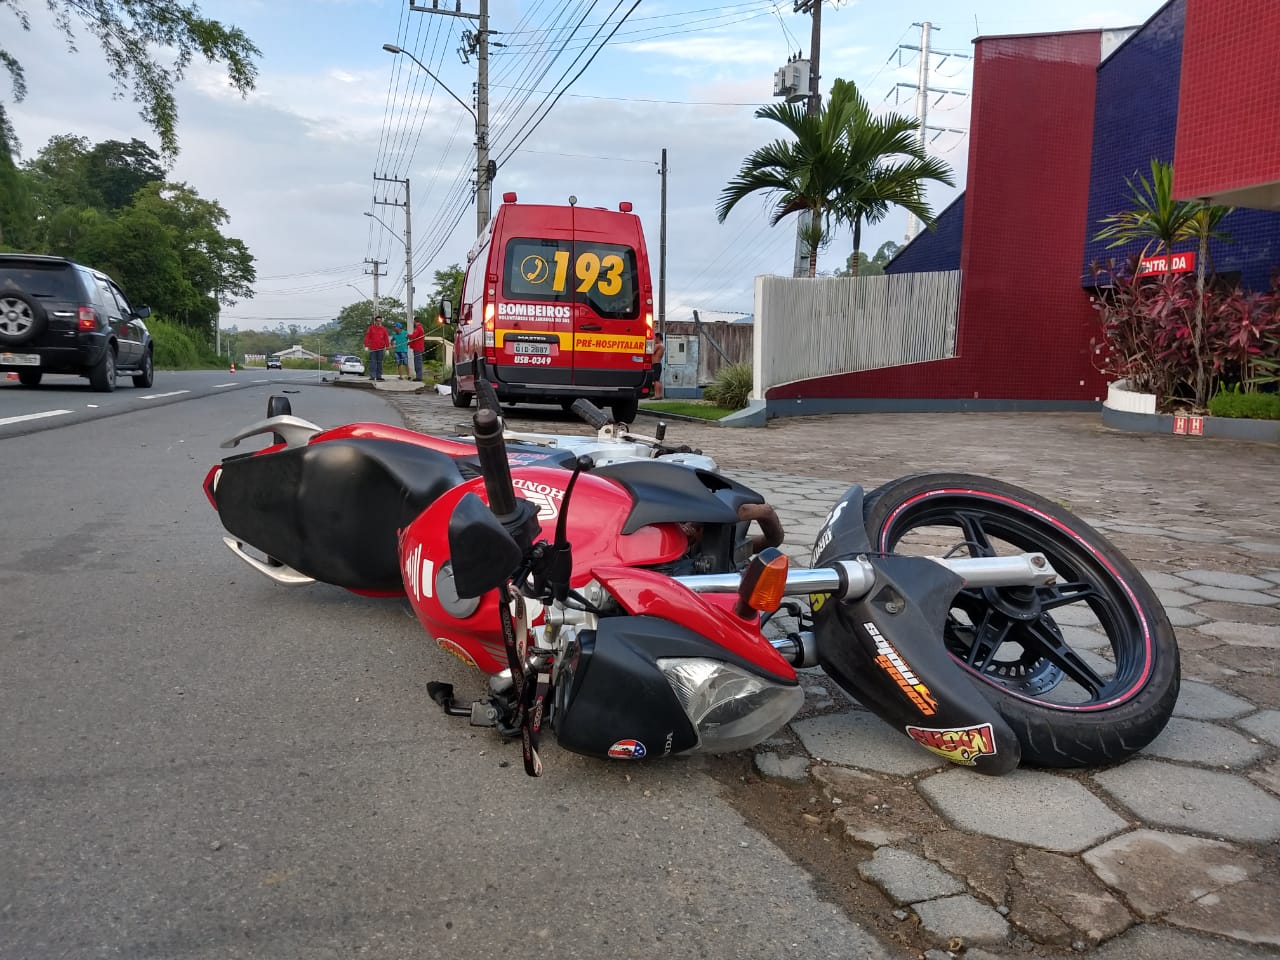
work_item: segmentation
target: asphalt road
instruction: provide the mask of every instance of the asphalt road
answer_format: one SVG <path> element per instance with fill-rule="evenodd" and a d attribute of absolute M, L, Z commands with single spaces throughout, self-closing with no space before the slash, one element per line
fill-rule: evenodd
<path fill-rule="evenodd" d="M 119 415 L 59 415 L 0 438 L 0 611 L 0 958 L 42 958 L 485 957 L 508 951 L 555 957 L 875 957 L 891 955 L 816 893 L 808 877 L 726 805 L 696 759 L 632 765 L 585 760 L 547 748 L 544 779 L 525 778 L 516 746 L 442 715 L 425 697 L 425 682 L 439 678 L 478 692 L 482 680 L 427 642 L 403 602 L 367 600 L 321 584 L 287 590 L 252 572 L 221 545 L 221 526 L 199 487 L 225 435 L 264 416 L 269 385 L 214 388 L 160 404 L 136 400 Z M 325 426 L 360 419 L 400 422 L 380 396 L 295 382 L 297 412 Z M 27 393 L 62 409 L 87 396 L 58 388 Z M 0 420 L 13 409 L 3 393 Z"/>
<path fill-rule="evenodd" d="M 205 398 L 218 394 L 272 383 L 291 387 L 303 384 L 317 385 L 336 375 L 331 369 L 270 371 L 260 368 L 241 368 L 238 372 L 201 370 L 185 371 L 157 371 L 151 388 L 135 388 L 129 375 L 120 375 L 114 392 L 97 392 L 92 389 L 87 379 L 71 375 L 46 375 L 37 388 L 28 388 L 0 373 L 0 439 L 112 416 L 130 415 L 153 407 Z"/>

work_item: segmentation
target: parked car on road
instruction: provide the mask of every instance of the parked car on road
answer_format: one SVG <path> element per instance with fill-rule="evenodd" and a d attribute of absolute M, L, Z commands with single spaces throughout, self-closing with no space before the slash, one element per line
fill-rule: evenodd
<path fill-rule="evenodd" d="M 362 375 L 366 372 L 363 362 L 358 358 L 354 356 L 346 356 L 340 362 L 338 368 L 339 377 L 345 374 Z"/>
<path fill-rule="evenodd" d="M 135 387 L 150 388 L 154 380 L 154 345 L 144 320 L 150 315 L 149 307 L 132 307 L 120 287 L 104 273 L 61 257 L 27 254 L 0 254 L 0 372 L 16 371 L 22 386 L 37 387 L 45 373 L 68 373 L 87 377 L 95 391 L 113 391 L 118 373 L 131 373 Z"/>
<path fill-rule="evenodd" d="M 283 369 L 283 367 L 281 359 L 277 357 L 269 357 L 266 361 L 266 369 Z"/>

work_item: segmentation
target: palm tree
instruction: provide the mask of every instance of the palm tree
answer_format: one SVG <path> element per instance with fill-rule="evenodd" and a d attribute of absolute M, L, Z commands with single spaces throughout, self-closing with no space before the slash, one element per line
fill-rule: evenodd
<path fill-rule="evenodd" d="M 1134 207 L 1102 218 L 1099 222 L 1105 227 L 1095 235 L 1094 240 L 1111 239 L 1108 249 L 1138 240 L 1147 241 L 1138 259 L 1146 258 L 1151 251 L 1170 253 L 1174 243 L 1192 239 L 1198 242 L 1195 309 L 1192 328 L 1193 353 L 1196 361 L 1196 371 L 1193 385 L 1196 408 L 1202 408 L 1206 405 L 1208 380 L 1205 367 L 1204 301 L 1209 239 L 1226 239 L 1226 234 L 1218 229 L 1220 223 L 1234 208 L 1212 205 L 1200 200 L 1178 201 L 1173 198 L 1173 165 L 1154 158 L 1150 162 L 1150 178 L 1139 176 L 1137 184 L 1125 178 Z"/>
<path fill-rule="evenodd" d="M 1133 207 L 1099 219 L 1104 228 L 1094 235 L 1094 240 L 1109 239 L 1108 249 L 1139 240 L 1146 241 L 1139 259 L 1151 253 L 1170 252 L 1173 244 L 1187 239 L 1198 238 L 1205 230 L 1204 241 L 1223 236 L 1214 229 L 1231 208 L 1210 206 L 1197 201 L 1176 201 L 1173 197 L 1173 165 L 1153 158 L 1150 162 L 1150 177 L 1139 176 L 1136 185 L 1132 179 L 1125 178 Z"/>
<path fill-rule="evenodd" d="M 770 225 L 776 225 L 791 213 L 808 212 L 810 225 L 802 234 L 810 253 L 809 276 L 815 276 L 817 250 L 825 239 L 832 221 L 831 198 L 837 194 L 846 172 L 843 144 L 852 110 L 848 100 L 837 98 L 834 93 L 815 115 L 808 113 L 803 105 L 790 103 L 771 104 L 756 111 L 756 118 L 773 120 L 785 127 L 793 139 L 773 141 L 756 150 L 745 159 L 738 174 L 724 187 L 717 208 L 717 218 L 722 223 L 737 203 L 758 190 L 777 194 Z"/>
<path fill-rule="evenodd" d="M 929 178 L 951 185 L 950 170 L 940 161 L 925 157 L 919 140 L 910 134 L 919 128 L 915 121 L 897 114 L 874 117 L 853 83 L 836 79 L 829 100 L 813 115 L 800 104 L 776 104 L 758 109 L 755 116 L 781 123 L 794 139 L 772 141 L 745 158 L 739 172 L 723 189 L 716 211 L 721 223 L 736 204 L 751 193 L 764 190 L 777 195 L 770 223 L 775 225 L 791 213 L 808 212 L 810 226 L 801 234 L 810 252 L 809 276 L 816 276 L 816 255 L 834 223 L 849 222 L 855 230 L 854 264 L 859 251 L 861 224 L 879 222 L 893 206 L 901 206 L 931 224 L 931 212 L 922 195 L 922 181 Z"/>
<path fill-rule="evenodd" d="M 905 209 L 930 228 L 933 224 L 932 211 L 924 196 L 924 182 L 932 180 L 952 187 L 954 183 L 949 166 L 941 160 L 926 155 L 918 120 L 896 113 L 875 116 L 853 83 L 837 80 L 833 86 L 832 99 L 839 93 L 849 98 L 851 111 L 845 144 L 846 177 L 835 200 L 836 218 L 851 225 L 853 230 L 852 273 L 858 275 L 862 225 L 878 223 L 895 207 Z"/>

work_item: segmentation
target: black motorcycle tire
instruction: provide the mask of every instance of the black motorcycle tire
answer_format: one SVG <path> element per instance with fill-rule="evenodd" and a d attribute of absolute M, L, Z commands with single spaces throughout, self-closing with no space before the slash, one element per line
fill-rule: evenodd
<path fill-rule="evenodd" d="M 1156 738 L 1168 722 L 1178 696 L 1180 677 L 1179 652 L 1172 627 L 1158 597 L 1129 560 L 1101 534 L 1061 506 L 1012 484 L 974 475 L 945 473 L 908 476 L 886 483 L 864 500 L 864 523 L 874 551 L 892 553 L 907 532 L 917 527 L 960 526 L 956 518 L 964 518 L 964 541 L 976 532 L 978 545 L 960 554 L 983 555 L 982 542 L 990 535 L 1023 551 L 1042 551 L 1059 577 L 1059 585 L 1036 588 L 1034 600 L 1026 592 L 961 590 L 948 618 L 945 639 L 949 650 L 1013 730 L 1021 743 L 1023 762 L 1031 766 L 1066 768 L 1113 764 L 1128 758 Z M 1028 603 L 1024 613 L 1040 613 L 1029 620 L 1007 619 L 1010 632 L 999 636 L 1047 635 L 1075 654 L 1047 608 L 1042 611 L 1041 603 L 1085 603 L 1102 626 L 1114 656 L 1115 673 L 1083 703 L 1052 703 L 1011 688 L 1018 685 L 988 668 L 977 670 L 960 656 L 979 653 L 979 633 L 1000 621 L 1003 605 L 1017 595 Z M 1059 662 L 1041 649 L 1038 664 L 1051 668 Z M 1084 584 L 1085 594 L 1075 601 L 1072 584 Z M 969 623 L 958 627 L 956 609 L 962 609 Z M 995 646 L 987 662 L 995 661 Z"/>

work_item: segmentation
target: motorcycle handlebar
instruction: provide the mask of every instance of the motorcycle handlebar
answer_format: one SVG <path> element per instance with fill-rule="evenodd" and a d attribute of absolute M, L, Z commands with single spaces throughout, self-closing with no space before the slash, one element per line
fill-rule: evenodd
<path fill-rule="evenodd" d="M 492 512 L 501 518 L 511 515 L 515 509 L 515 498 L 510 469 L 506 453 L 501 421 L 497 413 L 490 408 L 480 408 L 473 416 L 474 437 L 480 467 Z"/>
<path fill-rule="evenodd" d="M 976 558 L 963 557 L 947 558 L 925 557 L 947 568 L 961 577 L 968 588 L 1048 584 L 1056 580 L 1056 574 L 1043 554 L 1031 552 L 1018 555 Z M 831 593 L 842 599 L 855 599 L 868 593 L 875 585 L 875 570 L 864 557 L 852 560 L 836 561 L 829 567 L 788 570 L 784 594 L 789 596 L 819 593 Z M 737 591 L 741 583 L 741 574 L 734 573 L 682 576 L 672 578 L 695 593 L 731 593 Z"/>

